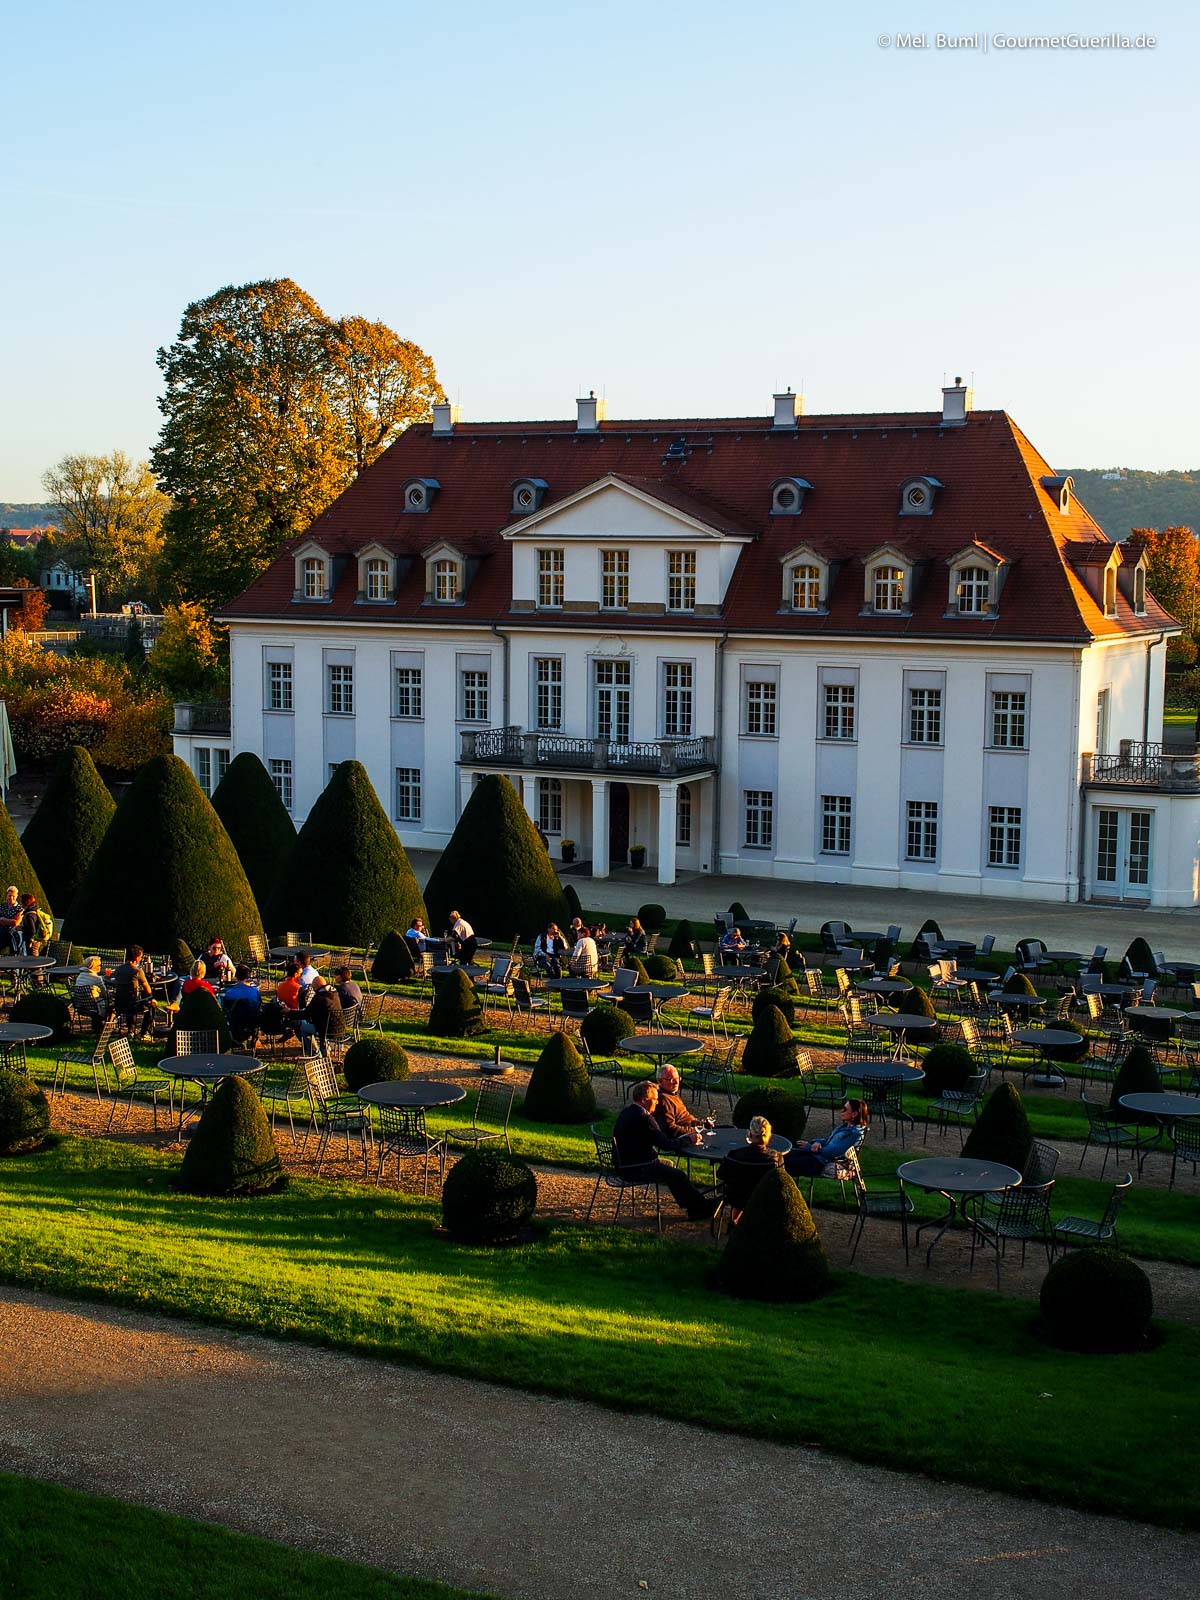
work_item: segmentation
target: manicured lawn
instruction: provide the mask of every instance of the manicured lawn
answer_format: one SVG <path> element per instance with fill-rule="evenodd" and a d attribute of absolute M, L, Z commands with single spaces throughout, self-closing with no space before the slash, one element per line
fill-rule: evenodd
<path fill-rule="evenodd" d="M 845 1274 L 831 1297 L 811 1307 L 781 1308 L 730 1301 L 706 1287 L 713 1251 L 622 1229 L 557 1227 L 537 1244 L 496 1252 L 456 1247 L 433 1233 L 438 1203 L 389 1191 L 302 1180 L 282 1194 L 244 1203 L 179 1196 L 169 1188 L 173 1159 L 97 1141 L 65 1140 L 53 1151 L 6 1163 L 0 1171 L 0 1277 L 70 1295 L 95 1297 L 367 1353 L 791 1443 L 819 1443 L 860 1458 L 1174 1525 L 1200 1526 L 1191 1449 L 1200 1421 L 1194 1374 L 1200 1357 L 1200 1330 L 1169 1325 L 1157 1351 L 1131 1357 L 1072 1357 L 1046 1348 L 1031 1336 L 1032 1307 L 996 1295 Z M 1136 1448 L 1148 1415 L 1154 1416 L 1154 1449 Z"/>
<path fill-rule="evenodd" d="M 0 1473 L 0 1594 L 7 1600 L 166 1600 L 314 1600 L 470 1600 L 468 1592 L 428 1581 L 400 1578 L 368 1567 L 301 1552 L 217 1527 L 20 1477 Z"/>

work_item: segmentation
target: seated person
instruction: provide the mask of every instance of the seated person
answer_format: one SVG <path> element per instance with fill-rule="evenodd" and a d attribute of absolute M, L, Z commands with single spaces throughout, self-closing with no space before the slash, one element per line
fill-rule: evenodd
<path fill-rule="evenodd" d="M 646 953 L 648 943 L 646 934 L 639 919 L 635 917 L 629 922 L 623 942 L 624 953 L 628 955 L 642 955 Z"/>
<path fill-rule="evenodd" d="M 210 942 L 203 957 L 210 980 L 217 984 L 233 981 L 235 974 L 235 965 L 225 950 L 222 938 L 214 937 Z"/>
<path fill-rule="evenodd" d="M 100 957 L 94 955 L 86 958 L 83 971 L 75 978 L 72 999 L 78 1012 L 93 1012 L 101 1018 L 106 1018 L 110 1010 L 109 994 L 101 970 Z"/>
<path fill-rule="evenodd" d="M 477 939 L 471 926 L 457 910 L 451 910 L 446 937 L 455 958 L 461 963 L 470 964 L 477 950 Z"/>
<path fill-rule="evenodd" d="M 679 1093 L 680 1077 L 678 1070 L 670 1064 L 663 1064 L 657 1071 L 658 1103 L 655 1118 L 664 1134 L 671 1138 L 679 1149 L 700 1143 L 702 1131 L 712 1125 L 711 1119 L 698 1119 L 687 1110 Z"/>
<path fill-rule="evenodd" d="M 11 884 L 7 889 L 5 899 L 0 905 L 0 940 L 5 941 L 10 954 L 24 955 L 26 951 L 21 925 L 23 916 L 23 911 L 17 886 Z"/>
<path fill-rule="evenodd" d="M 288 1012 L 297 1012 L 300 1008 L 300 965 L 297 958 L 288 958 L 284 976 L 276 988 L 276 996 L 283 1009 Z"/>
<path fill-rule="evenodd" d="M 732 927 L 725 932 L 720 941 L 720 949 L 723 954 L 732 954 L 736 956 L 748 949 L 748 943 L 742 934 L 740 928 Z"/>
<path fill-rule="evenodd" d="M 658 1159 L 657 1150 L 674 1148 L 674 1141 L 664 1134 L 655 1117 L 658 1101 L 658 1089 L 652 1082 L 639 1082 L 632 1091 L 631 1100 L 618 1115 L 613 1132 L 614 1158 L 618 1171 L 632 1178 L 656 1179 L 667 1187 L 678 1204 L 685 1209 L 690 1221 L 709 1220 L 715 1213 L 717 1203 L 694 1185 L 682 1170 Z"/>
<path fill-rule="evenodd" d="M 153 1008 L 150 983 L 143 968 L 144 952 L 137 944 L 127 947 L 124 962 L 117 966 L 112 973 L 112 990 L 114 1009 L 131 1030 L 135 1022 L 140 1022 L 143 1035 L 150 1031 Z"/>
<path fill-rule="evenodd" d="M 181 993 L 185 996 L 202 988 L 215 997 L 215 991 L 212 984 L 208 980 L 206 962 L 200 958 L 193 962 L 189 976 L 182 984 Z"/>
<path fill-rule="evenodd" d="M 735 1146 L 717 1168 L 717 1177 L 724 1187 L 725 1202 L 730 1206 L 733 1222 L 736 1226 L 754 1188 L 768 1169 L 779 1165 L 779 1156 L 769 1148 L 773 1130 L 771 1124 L 764 1116 L 754 1116 L 750 1122 L 745 1146 Z"/>
<path fill-rule="evenodd" d="M 534 941 L 532 952 L 534 969 L 556 978 L 561 975 L 563 958 L 567 953 L 568 948 L 567 943 L 556 923 L 551 922 L 546 928 Z"/>
<path fill-rule="evenodd" d="M 299 971 L 298 975 L 301 992 L 300 1001 L 301 1006 L 307 1004 L 309 995 L 306 991 L 310 991 L 320 975 L 313 961 L 309 952 L 302 950 L 298 950 L 296 955 Z"/>
<path fill-rule="evenodd" d="M 862 1143 L 869 1126 L 870 1115 L 867 1103 L 860 1099 L 850 1099 L 843 1105 L 840 1121 L 823 1140 L 799 1143 L 784 1158 L 785 1169 L 794 1177 L 821 1175 L 826 1166 L 843 1158 Z"/>
<path fill-rule="evenodd" d="M 351 967 L 344 965 L 336 969 L 333 975 L 335 979 L 335 987 L 343 1009 L 347 1009 L 355 1005 L 362 1005 L 363 993 L 359 984 L 351 978 Z"/>
<path fill-rule="evenodd" d="M 234 982 L 226 987 L 221 998 L 221 1002 L 227 1016 L 235 1043 L 242 1044 L 249 1043 L 257 1038 L 262 1006 L 262 997 L 257 985 L 252 982 L 249 966 L 241 962 L 235 969 Z"/>
<path fill-rule="evenodd" d="M 318 975 L 312 987 L 310 1000 L 305 1008 L 297 1029 L 300 1039 L 304 1055 L 323 1054 L 329 1037 L 340 1037 L 344 1027 L 341 1003 L 337 991 Z"/>
<path fill-rule="evenodd" d="M 586 977 L 595 977 L 599 969 L 599 951 L 595 940 L 588 929 L 581 924 L 580 934 L 571 951 L 568 963 L 570 973 L 575 976 Z"/>
<path fill-rule="evenodd" d="M 423 919 L 416 915 L 404 936 L 415 956 L 422 954 L 430 941 Z"/>

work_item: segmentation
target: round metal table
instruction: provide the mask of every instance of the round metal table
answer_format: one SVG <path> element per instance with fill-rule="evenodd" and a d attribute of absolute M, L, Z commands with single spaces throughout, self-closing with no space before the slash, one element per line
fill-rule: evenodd
<path fill-rule="evenodd" d="M 1000 1163 L 980 1161 L 961 1156 L 924 1158 L 902 1163 L 897 1169 L 897 1176 L 903 1184 L 910 1184 L 928 1193 L 940 1193 L 950 1203 L 946 1216 L 921 1223 L 916 1231 L 918 1237 L 925 1228 L 934 1227 L 938 1229 L 927 1250 L 927 1266 L 931 1264 L 933 1250 L 957 1216 L 961 1215 L 973 1230 L 973 1224 L 963 1208 L 963 1202 L 975 1195 L 1005 1191 L 1021 1184 L 1023 1176 L 1017 1170 Z"/>
<path fill-rule="evenodd" d="M 855 990 L 862 992 L 882 996 L 897 996 L 909 992 L 912 986 L 907 980 L 888 978 L 875 978 L 862 981 L 855 984 Z"/>
<path fill-rule="evenodd" d="M 625 993 L 647 994 L 652 996 L 656 1003 L 663 1003 L 669 1000 L 681 997 L 690 992 L 689 986 L 685 984 L 653 981 L 645 984 L 634 985 Z"/>
<path fill-rule="evenodd" d="M 9 1070 L 17 1071 L 12 1059 L 19 1051 L 20 1063 L 19 1072 L 26 1072 L 25 1045 L 48 1039 L 53 1035 L 54 1029 L 46 1025 L 20 1022 L 0 1022 L 0 1065 Z"/>
<path fill-rule="evenodd" d="M 597 975 L 592 977 L 572 976 L 546 980 L 539 986 L 543 991 L 563 993 L 591 993 L 609 986 L 610 977 Z"/>
<path fill-rule="evenodd" d="M 216 1054 L 205 1052 L 165 1057 L 158 1062 L 158 1068 L 166 1076 L 199 1084 L 205 1087 L 216 1084 L 229 1076 L 243 1076 L 265 1070 L 265 1063 L 255 1057 L 236 1054 Z M 184 1097 L 181 1089 L 178 1129 L 181 1136 L 185 1117 Z"/>
<path fill-rule="evenodd" d="M 1014 1030 L 1012 1036 L 1013 1042 L 1036 1048 L 1042 1053 L 1043 1071 L 1032 1075 L 1030 1080 L 1037 1088 L 1061 1088 L 1066 1082 L 1065 1076 L 1053 1070 L 1046 1052 L 1051 1049 L 1075 1046 L 1082 1042 L 1082 1036 L 1070 1030 L 1051 1028 L 1025 1028 Z"/>
<path fill-rule="evenodd" d="M 54 958 L 49 956 L 8 955 L 0 958 L 0 972 L 8 972 L 13 974 L 15 992 L 19 995 L 23 991 L 26 974 L 47 971 L 55 965 Z"/>
<path fill-rule="evenodd" d="M 679 1152 L 689 1160 L 701 1160 L 716 1163 L 722 1160 L 735 1149 L 745 1148 L 749 1141 L 747 1130 L 734 1127 L 720 1127 L 703 1132 L 702 1142 L 698 1145 L 682 1146 Z M 792 1142 L 781 1135 L 773 1134 L 767 1148 L 780 1155 L 786 1155 L 793 1147 Z"/>
<path fill-rule="evenodd" d="M 472 963 L 435 963 L 430 970 L 434 978 L 445 978 L 457 971 L 461 971 L 473 981 L 488 974 L 491 968 Z"/>
<path fill-rule="evenodd" d="M 1029 1011 L 1035 1010 L 1046 1004 L 1045 997 L 1038 995 L 1028 995 L 1023 993 L 1009 994 L 999 992 L 989 998 L 1002 1009 L 1013 1008 Z"/>
<path fill-rule="evenodd" d="M 467 1091 L 458 1085 L 436 1080 L 409 1079 L 368 1084 L 358 1091 L 358 1098 L 369 1105 L 427 1109 L 455 1104 L 464 1099 Z"/>
<path fill-rule="evenodd" d="M 1135 1092 L 1120 1097 L 1119 1104 L 1127 1110 L 1154 1118 L 1159 1126 L 1159 1136 L 1167 1132 L 1173 1121 L 1200 1116 L 1200 1097 L 1169 1093 Z M 1143 1148 L 1138 1155 L 1139 1175 L 1143 1168 L 1146 1155 L 1150 1153 L 1148 1148 Z"/>
<path fill-rule="evenodd" d="M 298 955 L 302 949 L 307 953 L 312 964 L 318 966 L 323 963 L 328 963 L 330 956 L 330 951 L 301 946 L 273 946 L 268 948 L 268 955 L 273 959 L 279 961 L 285 961 Z M 204 959 L 202 953 L 199 959 Z"/>
<path fill-rule="evenodd" d="M 905 1061 L 893 1060 L 889 1061 L 874 1061 L 844 1062 L 836 1069 L 843 1079 L 861 1083 L 869 1080 L 876 1083 L 897 1082 L 914 1085 L 924 1080 L 926 1075 L 923 1069 L 909 1066 Z"/>
<path fill-rule="evenodd" d="M 1144 1032 L 1147 1037 L 1157 1040 L 1169 1039 L 1175 1022 L 1188 1015 L 1184 1009 L 1150 1004 L 1135 1004 L 1124 1008 L 1124 1015 L 1132 1021 L 1140 1032 Z"/>
<path fill-rule="evenodd" d="M 628 1053 L 656 1057 L 660 1067 L 666 1059 L 699 1051 L 704 1048 L 703 1041 L 674 1034 L 644 1034 L 625 1038 L 620 1043 L 620 1048 Z"/>
<path fill-rule="evenodd" d="M 872 1027 L 881 1028 L 894 1036 L 896 1054 L 898 1059 L 907 1048 L 907 1037 L 910 1032 L 924 1034 L 930 1033 L 937 1028 L 938 1022 L 919 1013 L 890 1013 L 882 1012 L 863 1019 Z"/>

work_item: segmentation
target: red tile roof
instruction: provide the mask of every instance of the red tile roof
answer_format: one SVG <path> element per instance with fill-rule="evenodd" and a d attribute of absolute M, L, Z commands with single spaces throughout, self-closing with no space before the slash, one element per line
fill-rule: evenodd
<path fill-rule="evenodd" d="M 1121 597 L 1116 618 L 1106 618 L 1076 568 L 1110 542 L 1073 495 L 1067 513 L 1040 480 L 1053 475 L 1049 466 L 1004 412 L 975 412 L 960 426 L 943 426 L 940 413 L 806 416 L 794 430 L 777 430 L 764 418 L 607 422 L 595 433 L 579 433 L 573 422 L 458 424 L 451 435 L 434 437 L 429 424 L 413 426 L 222 612 L 227 618 L 315 619 L 445 623 L 531 622 L 530 612 L 511 612 L 511 547 L 500 535 L 514 523 L 510 489 L 519 478 L 547 480 L 542 512 L 610 474 L 721 530 L 746 535 L 720 617 L 622 617 L 621 629 L 754 630 L 794 635 L 1075 641 L 1159 631 L 1176 625 L 1150 597 L 1140 618 Z M 294 601 L 293 552 L 309 538 L 334 555 L 353 555 L 372 542 L 411 560 L 391 604 L 357 605 L 357 569 L 348 561 L 328 604 Z M 1009 563 L 998 616 L 987 620 L 947 618 L 948 560 L 975 540 Z M 864 558 L 888 543 L 909 551 L 918 563 L 911 616 L 861 616 Z M 782 556 L 807 543 L 839 563 L 826 616 L 779 614 Z M 421 552 L 442 540 L 479 562 L 461 606 L 427 607 Z M 917 474 L 942 482 L 929 517 L 899 515 L 900 485 Z M 789 475 L 813 484 L 797 517 L 770 514 L 771 486 Z M 429 512 L 404 512 L 402 487 L 413 478 L 436 479 L 440 486 Z M 574 629 L 590 620 L 570 612 L 536 615 L 537 626 Z M 688 445 L 685 459 L 663 461 L 670 445 L 682 436 Z"/>

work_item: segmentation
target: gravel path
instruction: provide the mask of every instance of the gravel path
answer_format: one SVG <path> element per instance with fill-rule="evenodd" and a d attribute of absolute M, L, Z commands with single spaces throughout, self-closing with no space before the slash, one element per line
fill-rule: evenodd
<path fill-rule="evenodd" d="M 507 1596 L 557 1600 L 649 1593 L 681 1600 L 765 1600 L 830 1595 L 850 1581 L 857 1596 L 1011 1600 L 1046 1596 L 1193 1599 L 1200 1587 L 1200 1539 L 848 1463 L 813 1450 L 788 1448 L 328 1352 L 0 1288 L 0 1464 L 3 1468 L 218 1523 L 273 1540 Z"/>

